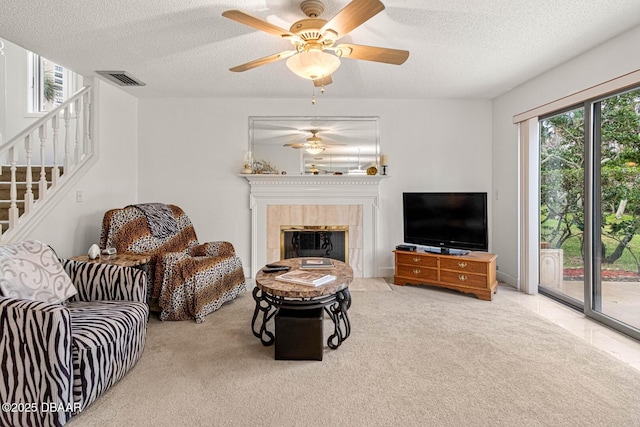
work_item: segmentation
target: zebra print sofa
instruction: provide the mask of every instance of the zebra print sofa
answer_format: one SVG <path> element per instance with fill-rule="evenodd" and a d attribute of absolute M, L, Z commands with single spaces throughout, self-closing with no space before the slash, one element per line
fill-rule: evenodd
<path fill-rule="evenodd" d="M 0 426 L 62 426 L 73 416 L 86 408 L 133 367 L 143 352 L 149 311 L 145 302 L 147 281 L 143 271 L 130 268 L 68 260 L 62 260 L 63 267 L 77 290 L 77 294 L 63 303 L 55 303 L 0 296 L 0 369 L 3 379 L 0 389 L 0 402 L 14 406 L 4 408 L 0 415 Z"/>

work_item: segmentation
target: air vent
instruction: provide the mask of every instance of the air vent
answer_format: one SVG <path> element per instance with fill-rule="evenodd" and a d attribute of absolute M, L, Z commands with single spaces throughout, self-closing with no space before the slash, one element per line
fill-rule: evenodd
<path fill-rule="evenodd" d="M 129 75 L 124 71 L 95 71 L 100 75 L 113 82 L 120 86 L 145 86 L 145 83 Z"/>

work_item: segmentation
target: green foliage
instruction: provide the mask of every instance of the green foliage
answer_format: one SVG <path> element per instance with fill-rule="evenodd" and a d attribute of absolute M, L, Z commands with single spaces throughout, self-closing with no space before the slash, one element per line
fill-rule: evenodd
<path fill-rule="evenodd" d="M 50 102 L 54 100 L 55 96 L 55 92 L 61 90 L 61 86 L 57 85 L 54 80 L 50 73 L 45 73 L 43 81 L 43 94 L 45 99 Z"/>
<path fill-rule="evenodd" d="M 600 114 L 601 207 L 602 254 L 604 263 L 615 263 L 627 252 L 626 257 L 635 262 L 636 269 L 640 270 L 639 253 L 635 244 L 640 238 L 640 203 L 640 106 L 640 89 L 603 100 L 600 105 Z M 552 247 L 561 247 L 572 251 L 568 257 L 576 256 L 581 253 L 582 234 L 584 230 L 584 205 L 585 131 L 584 110 L 580 108 L 541 121 L 540 126 L 541 147 L 540 151 L 541 167 L 540 173 L 541 197 L 541 239 L 550 243 Z"/>

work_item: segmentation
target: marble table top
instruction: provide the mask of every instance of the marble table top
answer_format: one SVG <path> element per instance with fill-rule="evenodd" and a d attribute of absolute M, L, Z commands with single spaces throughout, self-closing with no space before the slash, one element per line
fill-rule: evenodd
<path fill-rule="evenodd" d="M 334 268 L 322 269 L 318 269 L 317 271 L 336 276 L 336 280 L 319 286 L 310 286 L 280 281 L 274 278 L 287 272 L 283 271 L 270 273 L 264 273 L 261 269 L 256 276 L 256 286 L 264 292 L 276 296 L 287 298 L 313 298 L 331 295 L 348 287 L 353 279 L 353 270 L 349 265 L 341 261 L 333 259 Z M 291 258 L 271 263 L 272 264 L 287 266 L 291 267 L 291 271 L 299 268 L 302 258 Z"/>

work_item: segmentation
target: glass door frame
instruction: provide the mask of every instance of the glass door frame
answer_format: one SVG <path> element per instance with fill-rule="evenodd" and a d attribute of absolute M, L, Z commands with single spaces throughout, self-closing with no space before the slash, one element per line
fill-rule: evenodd
<path fill-rule="evenodd" d="M 587 131 L 589 125 L 586 112 L 588 111 L 586 103 L 582 103 L 567 106 L 561 109 L 537 117 L 536 138 L 535 144 L 539 154 L 541 145 L 540 138 L 540 123 L 544 120 L 555 116 L 582 108 L 585 112 L 584 117 L 584 125 L 585 134 L 583 144 L 586 148 L 588 142 Z M 583 313 L 587 300 L 586 294 L 583 298 L 583 302 L 559 291 L 543 286 L 538 275 L 538 289 L 539 293 L 558 301 Z M 536 221 L 540 225 L 540 205 L 542 197 L 541 190 L 542 179 L 540 175 L 541 163 L 541 157 L 538 153 L 537 162 L 538 183 L 537 194 L 537 202 Z M 585 164 L 583 177 L 585 200 L 585 209 L 587 205 L 586 197 L 587 180 L 588 158 L 585 152 Z M 587 264 L 586 259 L 583 259 L 583 287 L 587 289 L 587 276 L 590 275 Z M 585 211 L 585 228 L 583 238 L 583 244 L 586 249 L 586 236 L 588 228 L 588 219 Z M 537 259 L 539 260 L 541 255 L 540 234 L 538 232 L 537 251 Z"/>
<path fill-rule="evenodd" d="M 592 100 L 585 102 L 585 110 L 590 112 L 589 117 L 585 116 L 586 157 L 585 182 L 585 199 L 585 247 L 589 249 L 589 256 L 585 256 L 585 277 L 588 271 L 588 279 L 585 283 L 585 296 L 584 314 L 589 317 L 640 341 L 640 330 L 607 315 L 602 312 L 602 278 L 601 274 L 602 256 L 600 249 L 602 243 L 601 239 L 600 214 L 602 210 L 601 199 L 601 152 L 600 148 L 601 140 L 601 102 L 606 99 L 630 91 L 640 89 L 640 85 L 636 87 L 607 94 Z"/>
<path fill-rule="evenodd" d="M 539 119 L 582 107 L 584 108 L 585 151 L 584 184 L 584 234 L 583 238 L 584 250 L 584 303 L 561 293 L 548 289 L 540 289 L 539 275 L 536 275 L 538 282 L 537 288 L 541 293 L 582 312 L 588 317 L 640 341 L 640 330 L 602 313 L 602 283 L 600 269 L 602 262 L 600 247 L 601 243 L 600 222 L 601 203 L 600 199 L 601 189 L 601 168 L 600 149 L 601 101 L 626 91 L 617 91 L 551 113 L 536 119 L 539 123 Z M 540 223 L 540 211 L 538 203 L 537 209 L 526 209 L 530 216 L 528 223 Z M 540 256 L 539 234 L 537 239 L 528 241 L 529 252 L 538 253 L 538 261 Z M 540 174 L 539 155 L 534 159 L 529 157 L 530 173 L 528 179 L 530 181 L 534 172 L 531 161 L 536 161 L 537 165 L 534 173 Z M 534 178 L 538 185 L 537 192 L 537 200 L 540 201 L 540 181 L 539 176 Z M 535 144 L 539 150 L 540 141 L 529 138 L 528 144 Z"/>

